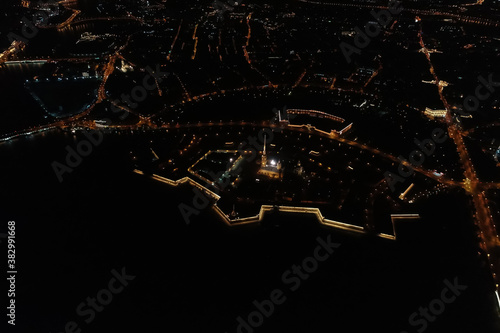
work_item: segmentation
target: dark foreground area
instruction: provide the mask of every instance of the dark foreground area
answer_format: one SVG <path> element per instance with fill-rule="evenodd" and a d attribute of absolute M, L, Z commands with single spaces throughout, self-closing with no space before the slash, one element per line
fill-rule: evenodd
<path fill-rule="evenodd" d="M 186 226 L 178 209 L 178 203 L 192 201 L 190 189 L 177 191 L 133 173 L 127 152 L 136 143 L 147 138 L 147 134 L 111 135 L 60 184 L 51 168 L 52 161 L 64 159 L 65 145 L 74 143 L 70 135 L 53 133 L 35 139 L 23 139 L 0 145 L 1 165 L 0 179 L 1 189 L 0 232 L 6 233 L 6 221 L 15 220 L 18 275 L 16 287 L 16 332 L 125 332 L 179 331 L 184 332 L 237 332 L 238 316 L 246 319 L 256 308 L 253 303 L 269 300 L 274 289 L 282 291 L 281 304 L 276 305 L 253 331 L 258 332 L 363 332 L 415 332 L 424 326 L 423 319 L 413 327 L 408 321 L 410 316 L 441 296 L 447 280 L 468 286 L 431 321 L 425 321 L 425 332 L 497 332 L 499 327 L 490 277 L 475 248 L 473 230 L 464 219 L 462 209 L 438 209 L 419 225 L 405 231 L 405 238 L 396 242 L 342 233 L 318 225 L 311 217 L 269 215 L 263 224 L 228 228 L 210 211 L 205 211 Z M 319 238 L 341 244 L 305 278 L 286 272 L 314 255 Z M 88 299 L 98 296 L 107 303 L 92 310 Z M 128 275 L 120 284 L 115 274 Z M 2 241 L 2 253 L 7 248 Z"/>

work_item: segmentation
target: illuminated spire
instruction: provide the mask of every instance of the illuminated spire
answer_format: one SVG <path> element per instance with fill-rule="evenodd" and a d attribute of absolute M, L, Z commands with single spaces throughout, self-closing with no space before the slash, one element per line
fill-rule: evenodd
<path fill-rule="evenodd" d="M 267 164 L 266 147 L 266 137 L 268 136 L 264 135 L 264 143 L 263 154 L 261 163 L 261 167 L 265 167 Z"/>
<path fill-rule="evenodd" d="M 264 135 L 264 143 L 263 156 L 266 156 L 266 137 L 268 136 Z"/>

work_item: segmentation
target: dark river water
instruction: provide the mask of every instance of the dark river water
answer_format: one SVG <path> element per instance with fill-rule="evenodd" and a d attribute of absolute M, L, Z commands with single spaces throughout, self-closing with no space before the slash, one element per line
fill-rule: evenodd
<path fill-rule="evenodd" d="M 314 219 L 302 216 L 268 215 L 263 224 L 228 228 L 208 210 L 193 219 L 189 226 L 184 223 L 178 208 L 179 202 L 192 203 L 190 189 L 175 190 L 132 173 L 133 166 L 128 157 L 128 151 L 145 144 L 161 134 L 147 133 L 106 134 L 103 143 L 97 147 L 60 184 L 51 167 L 53 161 L 64 162 L 66 145 L 75 146 L 81 137 L 62 132 L 52 132 L 0 144 L 1 221 L 15 220 L 17 225 L 16 242 L 18 267 L 17 296 L 17 329 L 21 332 L 63 332 L 67 322 L 74 321 L 83 332 L 135 331 L 172 330 L 181 326 L 183 332 L 237 332 L 238 316 L 246 318 L 255 308 L 252 302 L 266 300 L 275 288 L 283 291 L 286 299 L 254 332 L 398 332 L 417 332 L 407 321 L 410 315 L 440 295 L 445 279 L 467 285 L 467 290 L 433 322 L 429 323 L 426 332 L 495 332 L 495 303 L 487 271 L 478 258 L 472 230 L 460 209 L 452 209 L 458 202 L 449 199 L 430 204 L 421 225 L 404 231 L 404 237 L 398 242 L 346 234 L 320 226 Z M 108 286 L 113 269 L 119 271 L 123 268 L 136 278 L 88 323 L 76 311 L 78 305 Z M 329 236 L 341 246 L 292 292 L 282 278 L 283 273 L 312 255 L 320 237 L 325 240 Z"/>

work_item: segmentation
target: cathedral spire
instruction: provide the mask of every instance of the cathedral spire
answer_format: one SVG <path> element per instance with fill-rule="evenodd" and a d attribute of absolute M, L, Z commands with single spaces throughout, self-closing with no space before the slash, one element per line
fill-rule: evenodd
<path fill-rule="evenodd" d="M 266 156 L 266 139 L 267 135 L 264 135 L 264 143 L 263 156 Z"/>
<path fill-rule="evenodd" d="M 262 159 L 261 163 L 261 167 L 263 167 L 267 166 L 267 162 L 266 147 L 266 137 L 268 136 L 264 135 L 264 143 Z"/>

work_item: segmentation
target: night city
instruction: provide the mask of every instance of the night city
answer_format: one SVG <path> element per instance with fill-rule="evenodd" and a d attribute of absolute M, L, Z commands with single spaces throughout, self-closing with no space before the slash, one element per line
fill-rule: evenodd
<path fill-rule="evenodd" d="M 2 0 L 0 6 L 0 241 L 3 283 L 1 332 L 34 333 L 169 332 L 270 333 L 373 332 L 396 333 L 500 333 L 500 0 Z"/>

